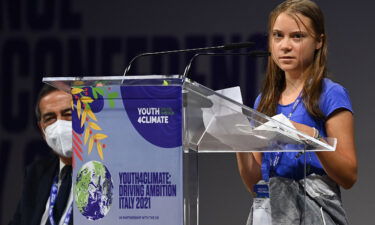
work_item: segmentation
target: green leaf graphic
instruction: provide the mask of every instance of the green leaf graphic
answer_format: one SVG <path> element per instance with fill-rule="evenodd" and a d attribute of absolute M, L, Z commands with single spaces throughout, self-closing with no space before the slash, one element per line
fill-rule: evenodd
<path fill-rule="evenodd" d="M 108 102 L 109 100 L 109 104 L 110 108 L 114 108 L 115 107 L 115 103 L 113 99 L 109 99 Z"/>
<path fill-rule="evenodd" d="M 108 94 L 108 98 L 110 99 L 114 99 L 118 97 L 118 93 L 116 92 L 112 92 Z"/>
<path fill-rule="evenodd" d="M 97 92 L 96 92 L 95 88 L 92 88 L 93 97 L 96 99 L 98 98 Z"/>
<path fill-rule="evenodd" d="M 104 96 L 104 90 L 103 89 L 99 87 L 96 87 L 94 88 L 96 92 L 103 96 Z"/>

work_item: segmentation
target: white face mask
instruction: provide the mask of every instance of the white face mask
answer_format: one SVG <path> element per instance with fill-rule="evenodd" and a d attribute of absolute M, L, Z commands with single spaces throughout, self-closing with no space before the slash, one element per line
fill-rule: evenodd
<path fill-rule="evenodd" d="M 66 157 L 71 157 L 72 155 L 72 121 L 61 120 L 57 120 L 57 121 L 50 125 L 46 127 L 44 132 L 47 144 L 55 151 L 58 155 Z"/>

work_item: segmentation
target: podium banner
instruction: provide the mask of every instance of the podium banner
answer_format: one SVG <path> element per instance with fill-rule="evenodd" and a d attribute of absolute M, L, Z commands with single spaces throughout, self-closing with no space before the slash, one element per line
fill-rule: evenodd
<path fill-rule="evenodd" d="M 100 84 L 91 87 L 75 86 L 71 89 L 73 99 L 72 103 L 73 137 L 73 155 L 74 224 L 103 224 L 162 225 L 183 225 L 183 161 L 182 138 L 182 87 L 173 85 L 157 86 L 140 85 L 134 86 L 122 86 L 118 85 L 108 86 Z"/>

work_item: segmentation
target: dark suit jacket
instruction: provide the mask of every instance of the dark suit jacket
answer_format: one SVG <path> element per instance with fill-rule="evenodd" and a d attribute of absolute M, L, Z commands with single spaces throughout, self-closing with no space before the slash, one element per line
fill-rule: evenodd
<path fill-rule="evenodd" d="M 45 207 L 50 194 L 50 190 L 53 182 L 54 177 L 58 174 L 59 166 L 59 159 L 56 155 L 52 155 L 48 157 L 37 161 L 33 163 L 27 168 L 24 180 L 23 186 L 23 190 L 22 195 L 12 222 L 11 220 L 10 225 L 40 225 L 41 219 L 45 210 Z"/>

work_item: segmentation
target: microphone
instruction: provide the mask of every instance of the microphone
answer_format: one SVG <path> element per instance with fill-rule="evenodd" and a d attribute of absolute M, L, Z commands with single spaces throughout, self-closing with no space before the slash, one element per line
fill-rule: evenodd
<path fill-rule="evenodd" d="M 256 43 L 252 42 L 242 42 L 240 43 L 233 43 L 224 45 L 208 47 L 197 48 L 187 49 L 176 50 L 166 51 L 153 52 L 143 53 L 136 56 L 132 58 L 125 70 L 123 76 L 127 76 L 126 75 L 129 71 L 133 62 L 137 59 L 141 57 L 148 56 L 156 55 L 160 55 L 176 53 L 181 53 L 197 51 L 219 50 L 232 50 L 244 48 L 248 48 L 254 45 Z"/>
<path fill-rule="evenodd" d="M 236 55 L 248 56 L 259 57 L 266 57 L 270 56 L 270 53 L 267 51 L 251 51 L 253 52 L 243 53 L 215 53 L 211 52 L 201 53 L 196 53 L 190 60 L 188 64 L 185 68 L 182 78 L 183 79 L 187 76 L 189 72 L 193 61 L 199 56 L 205 55 L 216 56 Z"/>

